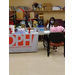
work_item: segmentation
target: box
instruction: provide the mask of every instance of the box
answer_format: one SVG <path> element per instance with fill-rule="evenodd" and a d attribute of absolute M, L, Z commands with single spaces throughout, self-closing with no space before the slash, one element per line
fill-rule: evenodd
<path fill-rule="evenodd" d="M 39 19 L 44 19 L 44 14 L 42 13 L 38 13 L 39 17 Z"/>
<path fill-rule="evenodd" d="M 39 19 L 43 19 L 43 15 L 39 15 Z"/>
<path fill-rule="evenodd" d="M 45 10 L 50 11 L 48 10 L 52 10 L 52 3 L 43 3 L 46 5 Z"/>
<path fill-rule="evenodd" d="M 58 7 L 52 7 L 52 10 L 60 10 L 60 8 Z"/>
<path fill-rule="evenodd" d="M 24 13 L 22 12 L 16 12 L 17 19 L 23 19 L 24 17 Z"/>
<path fill-rule="evenodd" d="M 34 12 L 30 12 L 30 18 L 34 18 Z"/>

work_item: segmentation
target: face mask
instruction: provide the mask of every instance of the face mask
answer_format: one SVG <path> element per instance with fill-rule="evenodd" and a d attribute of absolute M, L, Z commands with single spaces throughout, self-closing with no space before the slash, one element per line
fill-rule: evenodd
<path fill-rule="evenodd" d="M 55 23 L 53 22 L 55 21 L 51 21 L 51 24 Z"/>

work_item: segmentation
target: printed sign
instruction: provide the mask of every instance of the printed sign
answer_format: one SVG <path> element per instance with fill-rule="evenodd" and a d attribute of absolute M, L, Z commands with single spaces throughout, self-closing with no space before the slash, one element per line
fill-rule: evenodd
<path fill-rule="evenodd" d="M 38 43 L 38 34 L 13 34 L 15 35 L 11 34 L 9 36 L 9 52 L 15 52 L 13 51 L 17 52 L 19 51 L 22 52 L 20 51 L 27 52 L 37 51 Z"/>

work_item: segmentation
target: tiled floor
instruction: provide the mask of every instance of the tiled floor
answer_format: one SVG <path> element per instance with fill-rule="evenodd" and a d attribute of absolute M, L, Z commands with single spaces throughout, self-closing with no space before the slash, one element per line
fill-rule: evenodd
<path fill-rule="evenodd" d="M 65 62 L 64 53 L 63 55 L 64 48 L 62 47 L 58 47 L 58 51 L 56 53 L 55 51 L 51 49 L 51 53 L 49 57 L 47 57 L 47 53 L 46 48 L 45 50 L 43 46 L 41 41 L 40 43 L 39 41 L 38 46 L 39 51 L 35 53 L 21 53 L 9 54 L 9 75 L 65 75 Z"/>

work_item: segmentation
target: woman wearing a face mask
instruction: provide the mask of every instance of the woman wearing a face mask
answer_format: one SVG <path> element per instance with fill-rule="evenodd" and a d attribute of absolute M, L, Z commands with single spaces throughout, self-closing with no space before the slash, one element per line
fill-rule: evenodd
<path fill-rule="evenodd" d="M 48 24 L 47 23 L 46 29 L 50 30 L 51 27 L 54 27 L 55 18 L 53 17 L 51 17 Z M 43 42 L 44 47 L 48 48 L 47 47 L 47 35 L 44 35 L 44 39 Z M 52 48 L 55 49 L 55 47 Z"/>
<path fill-rule="evenodd" d="M 51 17 L 48 24 L 47 23 L 46 29 L 49 29 L 49 31 L 51 27 L 54 27 L 55 18 L 53 17 Z"/>

